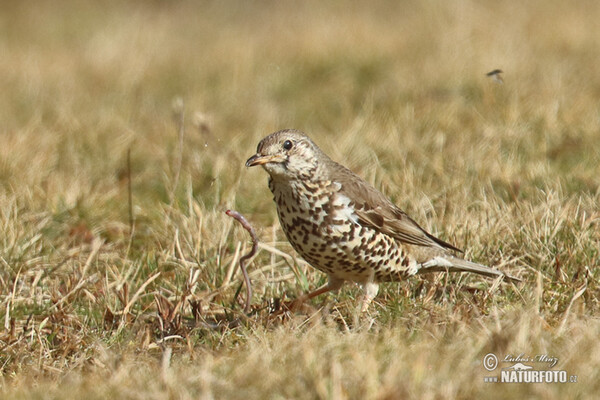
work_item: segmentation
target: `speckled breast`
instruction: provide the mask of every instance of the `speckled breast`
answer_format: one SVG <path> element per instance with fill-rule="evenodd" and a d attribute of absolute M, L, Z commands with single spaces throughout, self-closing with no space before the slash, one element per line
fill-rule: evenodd
<path fill-rule="evenodd" d="M 393 239 L 379 232 L 359 224 L 354 211 L 354 205 L 349 198 L 340 193 L 341 184 L 329 181 L 321 182 L 295 181 L 280 185 L 270 180 L 269 186 L 274 195 L 279 219 L 285 235 L 295 250 L 314 267 L 336 278 L 358 282 L 398 280 L 405 272 L 409 261 L 403 251 Z"/>

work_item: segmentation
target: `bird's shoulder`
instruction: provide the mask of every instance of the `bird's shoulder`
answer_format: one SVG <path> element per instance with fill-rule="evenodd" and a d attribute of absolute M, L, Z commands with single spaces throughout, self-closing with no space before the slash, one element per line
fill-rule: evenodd
<path fill-rule="evenodd" d="M 354 212 L 360 225 L 374 229 L 395 239 L 409 244 L 460 251 L 458 248 L 430 234 L 378 190 L 347 168 L 337 163 L 330 177 L 333 182 L 338 182 L 340 186 L 339 193 L 349 198 L 351 204 L 354 208 Z"/>

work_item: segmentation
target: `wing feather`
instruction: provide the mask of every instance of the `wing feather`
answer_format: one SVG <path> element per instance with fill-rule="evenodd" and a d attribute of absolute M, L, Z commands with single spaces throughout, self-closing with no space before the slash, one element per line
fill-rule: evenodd
<path fill-rule="evenodd" d="M 348 169 L 338 164 L 339 168 L 333 168 L 339 176 L 331 177 L 336 181 L 341 183 L 340 192 L 345 195 L 353 201 L 359 224 L 376 230 L 397 240 L 408 244 L 446 249 L 462 252 L 460 249 L 428 233 L 421 226 L 374 188 Z"/>

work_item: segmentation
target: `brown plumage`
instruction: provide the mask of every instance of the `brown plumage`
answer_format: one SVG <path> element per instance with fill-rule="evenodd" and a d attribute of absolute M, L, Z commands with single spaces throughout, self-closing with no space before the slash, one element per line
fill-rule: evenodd
<path fill-rule="evenodd" d="M 364 309 L 377 294 L 378 282 L 402 280 L 413 274 L 440 271 L 471 272 L 492 277 L 502 276 L 517 281 L 501 271 L 454 256 L 452 252 L 461 252 L 458 248 L 430 234 L 382 194 L 350 170 L 330 159 L 308 136 L 297 130 L 282 130 L 266 137 L 258 144 L 257 153 L 245 162 L 248 167 L 260 165 L 270 174 L 269 187 L 274 195 L 278 214 L 283 230 L 294 249 L 314 267 L 326 273 L 329 279 L 328 284 L 303 297 L 302 301 L 330 290 L 337 290 L 346 280 L 362 284 L 366 293 Z"/>

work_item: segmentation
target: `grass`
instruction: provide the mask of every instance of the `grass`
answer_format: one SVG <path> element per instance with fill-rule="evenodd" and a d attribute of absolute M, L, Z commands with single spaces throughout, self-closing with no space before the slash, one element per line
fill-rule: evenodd
<path fill-rule="evenodd" d="M 600 193 L 598 131 L 598 5 L 591 1 L 573 4 L 556 1 L 506 2 L 310 2 L 77 2 L 8 3 L 0 16 L 0 73 L 3 78 L 0 100 L 0 395 L 5 398 L 478 398 L 483 397 L 594 398 L 600 388 L 599 301 Z M 337 294 L 319 297 L 301 312 L 284 320 L 268 315 L 269 304 L 294 297 L 324 282 L 324 276 L 301 261 L 283 238 L 263 172 L 242 166 L 264 135 L 287 126 L 304 130 L 327 152 L 378 187 L 430 231 L 466 250 L 466 257 L 505 269 L 525 280 L 518 287 L 471 276 L 441 274 L 384 286 L 367 315 L 357 314 L 361 290 L 349 284 Z M 488 384 L 482 358 L 486 355 L 546 354 L 560 358 L 555 368 L 579 376 L 576 384 Z M 240 314 L 244 294 L 236 260 L 251 247 L 245 232 L 223 212 L 230 207 L 242 212 L 258 230 L 262 248 L 250 265 L 256 313 L 248 319 Z M 504 70 L 504 85 L 497 84 L 484 75 L 497 67 Z M 128 171 L 131 175 L 134 225 L 131 230 L 128 200 Z"/>

